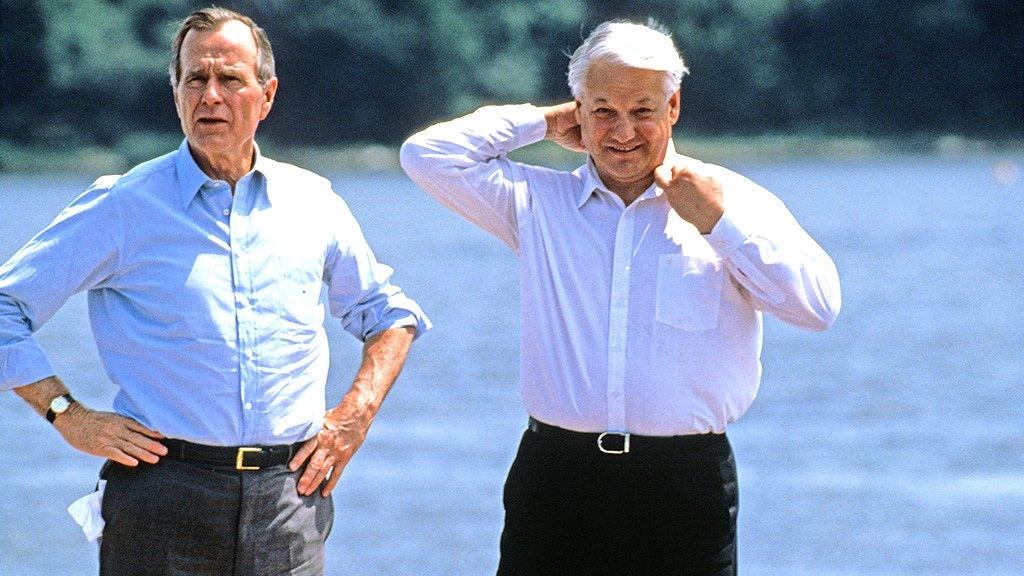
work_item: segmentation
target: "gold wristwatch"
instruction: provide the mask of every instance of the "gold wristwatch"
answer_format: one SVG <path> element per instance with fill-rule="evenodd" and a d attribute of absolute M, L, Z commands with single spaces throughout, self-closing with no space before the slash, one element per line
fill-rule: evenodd
<path fill-rule="evenodd" d="M 62 414 L 68 410 L 68 409 L 75 400 L 69 393 L 57 397 L 52 400 L 46 413 L 46 419 L 51 423 L 53 423 L 58 414 Z"/>

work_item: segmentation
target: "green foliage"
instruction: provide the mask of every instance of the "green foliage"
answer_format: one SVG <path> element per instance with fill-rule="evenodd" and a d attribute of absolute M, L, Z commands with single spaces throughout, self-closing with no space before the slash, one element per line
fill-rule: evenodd
<path fill-rule="evenodd" d="M 1024 130 L 1024 4 L 1018 0 L 703 0 L 699 2 L 599 0 L 512 0 L 504 2 L 477 0 L 295 0 L 274 2 L 228 1 L 221 4 L 252 15 L 268 32 L 274 45 L 281 85 L 274 111 L 260 129 L 266 138 L 284 144 L 331 146 L 344 142 L 394 143 L 421 126 L 489 103 L 562 101 L 570 97 L 564 79 L 568 56 L 595 25 L 610 18 L 657 19 L 671 30 L 692 72 L 684 81 L 681 135 L 800 133 L 889 137 L 952 133 L 984 137 L 1020 137 Z M 114 150 L 154 149 L 177 137 L 178 129 L 166 76 L 169 44 L 177 22 L 207 2 L 136 0 L 0 0 L 0 139 L 22 145 L 79 146 L 102 145 Z"/>

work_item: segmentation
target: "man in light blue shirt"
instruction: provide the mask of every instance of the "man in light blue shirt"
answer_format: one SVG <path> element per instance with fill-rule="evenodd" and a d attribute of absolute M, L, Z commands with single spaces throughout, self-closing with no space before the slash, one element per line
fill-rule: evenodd
<path fill-rule="evenodd" d="M 208 574 L 289 573 L 299 565 L 322 573 L 324 542 L 334 515 L 329 496 L 401 369 L 412 340 L 430 326 L 419 306 L 388 281 L 393 270 L 377 262 L 347 206 L 324 177 L 262 156 L 253 139 L 258 124 L 270 112 L 277 86 L 271 49 L 264 32 L 246 16 L 213 7 L 190 15 L 176 36 L 170 73 L 177 111 L 186 137 L 178 150 L 140 165 L 121 176 L 102 177 L 0 268 L 0 390 L 12 389 L 48 418 L 73 447 L 107 459 L 101 574 Z M 87 290 L 90 320 L 103 364 L 118 390 L 111 413 L 89 409 L 73 399 L 32 336 L 73 293 Z M 326 410 L 325 389 L 329 358 L 321 290 L 332 313 L 350 333 L 365 342 L 363 362 L 350 389 L 338 406 Z"/>

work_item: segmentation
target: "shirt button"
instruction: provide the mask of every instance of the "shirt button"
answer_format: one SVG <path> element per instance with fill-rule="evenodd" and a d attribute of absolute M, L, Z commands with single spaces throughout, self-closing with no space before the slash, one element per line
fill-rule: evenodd
<path fill-rule="evenodd" d="M 245 409 L 247 410 L 251 410 L 253 407 L 252 403 L 246 403 L 245 405 Z"/>
<path fill-rule="evenodd" d="M 230 209 L 224 209 L 221 213 L 225 216 L 229 216 L 230 214 Z"/>

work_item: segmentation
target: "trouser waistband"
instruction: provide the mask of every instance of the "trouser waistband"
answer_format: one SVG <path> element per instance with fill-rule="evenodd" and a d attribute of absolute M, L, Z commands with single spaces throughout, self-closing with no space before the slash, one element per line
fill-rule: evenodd
<path fill-rule="evenodd" d="M 650 436 L 616 432 L 604 432 L 600 433 L 580 432 L 569 430 L 541 422 L 530 416 L 527 428 L 532 432 L 546 438 L 552 439 L 565 444 L 594 449 L 607 454 L 622 454 L 637 451 L 687 451 L 700 450 L 720 445 L 727 442 L 725 434 L 716 434 L 712 433 L 674 436 Z"/>
<path fill-rule="evenodd" d="M 222 469 L 241 471 L 253 471 L 272 466 L 286 465 L 297 452 L 304 442 L 287 445 L 219 446 L 198 444 L 178 439 L 165 439 L 161 441 L 168 449 L 167 458 Z"/>

